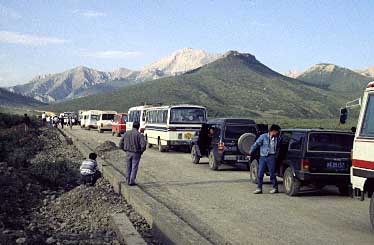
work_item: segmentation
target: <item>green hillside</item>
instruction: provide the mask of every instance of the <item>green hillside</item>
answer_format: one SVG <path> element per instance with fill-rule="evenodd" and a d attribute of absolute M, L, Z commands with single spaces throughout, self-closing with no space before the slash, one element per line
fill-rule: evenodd
<path fill-rule="evenodd" d="M 337 97 L 332 93 L 307 85 L 300 81 L 286 77 L 274 71 L 257 61 L 253 55 L 230 52 L 222 58 L 200 68 L 178 76 L 164 78 L 125 87 L 109 93 L 103 93 L 48 106 L 47 110 L 60 111 L 67 111 L 85 109 L 113 109 L 117 111 L 126 111 L 129 107 L 146 103 L 161 103 L 166 104 L 189 103 L 203 105 L 208 108 L 210 116 L 229 116 L 272 117 L 311 118 L 321 118 L 336 117 L 337 109 L 341 104 L 345 103 L 345 99 Z"/>
<path fill-rule="evenodd" d="M 361 96 L 369 81 L 373 80 L 373 78 L 367 77 L 360 74 L 349 69 L 330 64 L 317 64 L 309 69 L 301 75 L 296 78 L 303 81 L 309 84 L 314 85 L 327 90 L 338 92 L 342 94 L 346 95 L 351 98 L 355 98 Z"/>
<path fill-rule="evenodd" d="M 0 106 L 3 107 L 11 107 L 24 108 L 35 107 L 45 105 L 45 104 L 34 99 L 30 97 L 28 97 L 15 93 L 14 93 L 2 88 L 0 88 Z"/>

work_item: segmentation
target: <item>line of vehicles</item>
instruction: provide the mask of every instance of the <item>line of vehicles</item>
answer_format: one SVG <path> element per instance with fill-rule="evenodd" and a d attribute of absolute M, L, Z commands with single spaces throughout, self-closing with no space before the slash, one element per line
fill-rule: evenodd
<path fill-rule="evenodd" d="M 155 105 L 131 107 L 127 113 L 118 113 L 114 111 L 104 111 L 92 110 L 79 112 L 79 120 L 82 128 L 95 129 L 100 133 L 107 130 L 118 136 L 128 130 L 132 130 L 132 124 L 136 121 L 140 122 L 140 130 L 144 135 L 148 143 L 148 147 L 157 147 L 161 153 L 171 149 L 180 148 L 188 149 L 191 154 L 191 160 L 193 164 L 198 164 L 202 158 L 208 158 L 209 166 L 212 170 L 218 170 L 222 164 L 244 164 L 250 172 L 250 178 L 253 183 L 257 183 L 258 156 L 247 158 L 249 149 L 259 135 L 267 131 L 267 125 L 257 124 L 254 120 L 238 118 L 219 118 L 208 120 L 206 107 L 191 105 L 171 105 L 167 106 Z M 370 219 L 374 229 L 374 86 L 374 82 L 370 82 L 361 101 L 361 109 L 356 132 L 320 129 L 282 129 L 280 150 L 278 154 L 277 175 L 283 179 L 286 194 L 293 196 L 298 194 L 302 186 L 311 185 L 317 188 L 322 188 L 326 185 L 335 185 L 339 188 L 339 192 L 344 195 L 359 196 L 363 201 L 366 192 L 371 199 L 370 206 Z M 346 113 L 347 109 L 342 111 Z"/>

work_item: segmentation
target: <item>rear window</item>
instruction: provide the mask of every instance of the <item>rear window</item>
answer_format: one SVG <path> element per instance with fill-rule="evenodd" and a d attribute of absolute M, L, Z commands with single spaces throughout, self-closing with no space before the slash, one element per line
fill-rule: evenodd
<path fill-rule="evenodd" d="M 309 137 L 308 148 L 309 151 L 321 151 L 344 152 L 350 152 L 352 149 L 353 145 L 354 135 L 347 134 L 331 133 L 310 133 Z"/>
<path fill-rule="evenodd" d="M 101 119 L 102 120 L 113 120 L 115 115 L 116 114 L 102 114 Z"/>
<path fill-rule="evenodd" d="M 239 125 L 227 124 L 225 130 L 225 138 L 230 139 L 239 139 L 240 136 L 245 133 L 252 133 L 256 135 L 256 129 L 254 126 L 248 125 Z"/>

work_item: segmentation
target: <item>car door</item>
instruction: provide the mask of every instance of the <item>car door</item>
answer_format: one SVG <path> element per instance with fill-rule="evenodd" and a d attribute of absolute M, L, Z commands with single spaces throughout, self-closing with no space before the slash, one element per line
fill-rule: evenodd
<path fill-rule="evenodd" d="M 303 157 L 303 153 L 305 146 L 306 139 L 307 135 L 306 132 L 294 131 L 289 141 L 288 149 L 287 154 L 285 159 L 287 162 L 287 166 L 292 167 L 293 171 L 297 171 L 301 170 L 301 161 Z"/>

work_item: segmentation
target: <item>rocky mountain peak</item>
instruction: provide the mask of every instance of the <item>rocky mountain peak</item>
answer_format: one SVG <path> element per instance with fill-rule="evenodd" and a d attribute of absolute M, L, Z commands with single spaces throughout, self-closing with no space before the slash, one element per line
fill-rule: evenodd
<path fill-rule="evenodd" d="M 187 71 L 195 69 L 211 62 L 221 57 L 221 54 L 212 54 L 202 50 L 198 49 L 187 48 L 183 48 L 174 52 L 170 55 L 162 59 L 144 67 L 142 71 L 145 73 L 154 71 L 161 72 L 165 75 L 174 75 L 186 72 Z"/>

